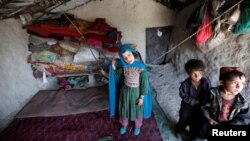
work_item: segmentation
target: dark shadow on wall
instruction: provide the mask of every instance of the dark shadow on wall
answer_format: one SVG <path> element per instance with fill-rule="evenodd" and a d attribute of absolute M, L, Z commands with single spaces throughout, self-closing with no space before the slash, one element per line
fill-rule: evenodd
<path fill-rule="evenodd" d="M 164 58 L 165 60 L 166 55 L 163 54 L 169 50 L 171 32 L 173 27 L 171 26 L 166 26 L 164 27 L 158 27 L 150 28 L 146 28 L 146 63 L 149 64 L 160 65 L 165 63 Z"/>

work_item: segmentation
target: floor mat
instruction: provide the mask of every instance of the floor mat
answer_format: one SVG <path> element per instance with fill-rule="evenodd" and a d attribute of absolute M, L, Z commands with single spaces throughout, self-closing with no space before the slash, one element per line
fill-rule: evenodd
<path fill-rule="evenodd" d="M 119 133 L 120 125 L 117 118 L 109 118 L 109 114 L 107 110 L 103 110 L 103 111 L 72 115 L 56 117 L 43 117 L 21 118 L 16 118 L 5 130 L 0 133 L 0 140 L 7 141 L 100 141 L 104 140 L 125 141 L 162 141 L 162 138 L 154 116 L 154 114 L 151 118 L 143 120 L 145 121 L 141 129 L 141 133 L 138 137 L 133 135 L 133 123 L 130 123 L 126 135 L 120 135 Z"/>
<path fill-rule="evenodd" d="M 28 102 L 16 116 L 17 118 L 36 117 L 62 116 L 77 114 L 88 112 L 94 112 L 108 109 L 108 87 L 109 86 L 105 85 L 104 86 L 94 87 L 86 89 L 78 89 L 66 90 L 62 89 L 56 90 L 42 90 L 35 94 L 33 98 Z"/>

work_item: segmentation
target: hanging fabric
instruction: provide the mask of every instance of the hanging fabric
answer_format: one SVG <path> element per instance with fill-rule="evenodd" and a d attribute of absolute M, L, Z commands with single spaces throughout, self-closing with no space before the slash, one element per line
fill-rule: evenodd
<path fill-rule="evenodd" d="M 199 45 L 205 42 L 211 37 L 212 33 L 212 28 L 210 24 L 210 19 L 208 10 L 206 7 L 205 17 L 205 21 L 204 19 L 203 23 L 199 26 L 198 31 L 200 31 L 196 34 L 195 39 L 195 44 L 198 45 Z"/>
<path fill-rule="evenodd" d="M 205 18 L 205 14 L 204 14 L 206 10 L 208 4 L 209 3 L 205 2 L 204 3 L 194 10 L 188 20 L 186 24 L 186 28 L 191 28 L 196 30 L 203 22 Z"/>
<path fill-rule="evenodd" d="M 246 33 L 250 31 L 250 19 L 249 21 L 250 17 L 250 0 L 246 0 L 242 2 L 240 6 L 241 6 L 241 12 L 240 17 L 238 21 L 235 26 L 234 30 L 233 31 L 234 34 L 241 34 Z"/>

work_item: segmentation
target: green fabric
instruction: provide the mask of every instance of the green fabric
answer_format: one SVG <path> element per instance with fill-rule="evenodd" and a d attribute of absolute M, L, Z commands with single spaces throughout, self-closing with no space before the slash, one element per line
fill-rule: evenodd
<path fill-rule="evenodd" d="M 143 116 L 143 105 L 141 106 L 136 105 L 136 101 L 139 97 L 140 95 L 144 95 L 147 93 L 148 87 L 148 80 L 146 76 L 147 75 L 145 70 L 143 70 L 140 74 L 140 86 L 138 87 L 129 87 L 125 85 L 122 85 L 119 95 L 119 115 L 123 118 L 128 118 L 133 121 L 138 118 Z M 123 73 L 122 69 L 120 69 L 116 71 L 116 75 Z"/>
<path fill-rule="evenodd" d="M 241 7 L 241 12 L 240 17 L 238 21 L 235 26 L 234 30 L 233 31 L 234 34 L 242 34 L 250 31 L 250 0 L 246 0 L 242 2 Z"/>

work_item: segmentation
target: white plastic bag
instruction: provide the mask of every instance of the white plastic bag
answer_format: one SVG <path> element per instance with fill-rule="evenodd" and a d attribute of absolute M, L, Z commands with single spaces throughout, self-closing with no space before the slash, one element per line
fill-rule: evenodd
<path fill-rule="evenodd" d="M 96 49 L 85 47 L 81 47 L 81 49 L 80 47 L 78 51 L 74 56 L 73 63 L 78 64 L 82 64 L 94 61 L 97 61 L 99 58 L 99 51 L 96 50 Z"/>

